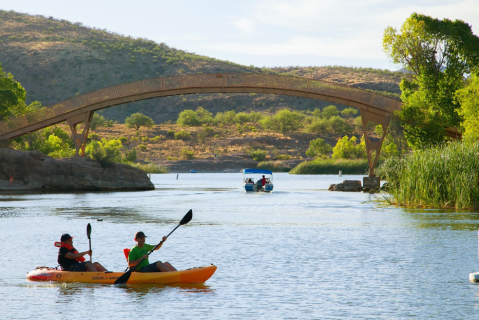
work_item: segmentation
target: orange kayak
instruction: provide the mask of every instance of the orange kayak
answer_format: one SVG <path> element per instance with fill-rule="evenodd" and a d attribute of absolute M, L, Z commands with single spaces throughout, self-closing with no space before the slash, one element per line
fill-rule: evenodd
<path fill-rule="evenodd" d="M 204 283 L 213 275 L 218 267 L 211 265 L 179 271 L 165 272 L 157 272 L 147 273 L 133 272 L 128 280 L 127 284 L 174 284 L 197 283 Z M 57 269 L 44 267 L 40 267 L 27 274 L 27 279 L 33 281 L 47 281 L 70 282 L 92 283 L 105 284 L 112 284 L 125 272 L 115 272 L 111 271 L 101 272 L 76 272 L 62 271 Z"/>

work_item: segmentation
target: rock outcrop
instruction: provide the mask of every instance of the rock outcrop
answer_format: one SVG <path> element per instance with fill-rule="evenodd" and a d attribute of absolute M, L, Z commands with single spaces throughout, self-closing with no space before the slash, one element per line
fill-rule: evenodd
<path fill-rule="evenodd" d="M 26 152 L 10 149 L 0 148 L 0 190 L 21 191 L 33 191 L 37 190 L 48 191 L 109 191 L 132 190 L 153 190 L 154 186 L 144 171 L 124 164 L 116 164 L 107 168 L 103 168 L 100 163 L 87 157 L 76 157 L 60 159 L 55 159 L 35 151 Z"/>
<path fill-rule="evenodd" d="M 340 191 L 357 192 L 362 191 L 361 181 L 357 180 L 343 180 L 343 182 L 338 184 L 331 184 L 328 189 L 330 191 Z"/>

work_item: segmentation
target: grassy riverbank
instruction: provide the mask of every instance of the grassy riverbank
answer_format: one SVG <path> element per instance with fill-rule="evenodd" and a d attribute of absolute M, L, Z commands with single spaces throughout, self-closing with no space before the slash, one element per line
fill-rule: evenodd
<path fill-rule="evenodd" d="M 479 209 L 479 142 L 455 142 L 432 148 L 421 150 L 402 158 L 391 158 L 385 161 L 377 170 L 383 180 L 389 181 L 389 191 L 394 197 L 394 202 L 398 205 L 412 207 L 450 208 L 461 209 Z"/>
<path fill-rule="evenodd" d="M 343 159 L 337 160 L 330 159 L 326 160 L 317 159 L 312 161 L 306 161 L 301 163 L 296 167 L 290 171 L 290 174 L 338 174 L 339 171 L 342 171 L 342 174 L 367 174 L 368 170 L 369 170 L 368 161 L 360 159 L 356 160 Z"/>

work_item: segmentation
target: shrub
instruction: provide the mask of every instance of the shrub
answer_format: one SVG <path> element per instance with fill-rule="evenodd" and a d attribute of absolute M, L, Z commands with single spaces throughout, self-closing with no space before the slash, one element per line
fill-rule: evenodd
<path fill-rule="evenodd" d="M 358 145 L 357 142 L 357 138 L 353 135 L 349 140 L 347 135 L 342 138 L 343 139 L 339 139 L 336 145 L 333 149 L 333 153 L 332 158 L 335 159 L 355 159 L 366 158 L 367 154 L 366 153 L 365 139 L 362 136 L 361 141 Z"/>
<path fill-rule="evenodd" d="M 136 160 L 137 158 L 137 153 L 136 148 L 131 149 L 133 150 L 125 150 L 123 157 L 123 162 L 132 162 Z"/>
<path fill-rule="evenodd" d="M 188 109 L 183 111 L 179 114 L 177 121 L 178 126 L 182 127 L 191 126 L 199 126 L 201 123 L 196 112 Z"/>
<path fill-rule="evenodd" d="M 178 158 L 176 157 L 169 156 L 168 155 L 167 160 L 178 160 Z"/>
<path fill-rule="evenodd" d="M 307 125 L 306 126 L 304 130 L 307 132 L 312 133 L 326 133 L 331 131 L 331 126 L 328 120 L 320 118 L 315 118 L 312 122 L 311 124 Z"/>
<path fill-rule="evenodd" d="M 353 130 L 352 128 L 345 120 L 338 116 L 334 116 L 329 119 L 329 122 L 330 126 L 335 133 L 342 134 L 351 134 Z"/>
<path fill-rule="evenodd" d="M 187 132 L 182 130 L 182 131 L 179 132 L 174 134 L 175 141 L 176 140 L 181 139 L 181 140 L 185 140 L 189 139 L 191 135 L 190 132 Z"/>
<path fill-rule="evenodd" d="M 271 117 L 266 117 L 262 120 L 261 124 L 263 128 L 277 132 L 284 133 L 290 131 L 294 131 L 298 129 L 302 126 L 302 122 L 304 115 L 298 112 L 294 111 L 293 112 L 287 109 L 283 109 Z"/>
<path fill-rule="evenodd" d="M 326 143 L 324 139 L 318 138 L 319 139 L 312 140 L 310 141 L 310 145 L 307 151 L 306 150 L 306 155 L 310 157 L 315 157 L 323 155 L 327 155 L 327 154 L 332 152 L 332 147 L 327 143 Z"/>
<path fill-rule="evenodd" d="M 322 159 L 316 159 L 312 161 L 306 161 L 301 163 L 289 172 L 291 174 L 338 174 L 339 170 L 344 174 L 366 174 L 369 170 L 369 164 L 367 160 L 359 159 L 340 159 L 336 160 L 330 159 L 326 160 Z"/>
<path fill-rule="evenodd" d="M 145 164 L 141 163 L 131 163 L 130 165 L 137 168 L 142 170 L 146 172 L 147 173 L 152 173 L 156 174 L 161 173 L 168 173 L 168 168 L 163 166 L 160 166 L 156 164 L 152 163 Z"/>
<path fill-rule="evenodd" d="M 106 125 L 106 121 L 104 117 L 94 113 L 92 119 L 90 123 L 90 128 L 91 130 L 95 130 L 99 127 L 103 127 Z"/>
<path fill-rule="evenodd" d="M 146 145 L 140 144 L 139 146 L 138 144 L 138 149 L 141 151 L 146 151 L 147 149 Z"/>
<path fill-rule="evenodd" d="M 288 154 L 281 154 L 277 156 L 274 158 L 277 160 L 291 160 L 292 158 L 292 156 Z"/>
<path fill-rule="evenodd" d="M 150 139 L 150 143 L 151 142 L 155 143 L 161 140 L 161 137 L 159 136 L 155 136 L 154 138 Z"/>
<path fill-rule="evenodd" d="M 223 113 L 222 112 L 218 112 L 215 117 L 215 118 L 218 122 L 219 123 L 226 125 L 232 124 L 235 123 L 236 113 L 234 110 L 230 110 Z"/>
<path fill-rule="evenodd" d="M 175 131 L 173 130 L 168 130 L 167 132 L 167 136 L 170 137 L 174 137 L 175 135 Z"/>
<path fill-rule="evenodd" d="M 341 110 L 341 115 L 344 117 L 348 118 L 352 118 L 358 114 L 358 110 L 353 108 L 347 108 L 342 111 Z"/>
<path fill-rule="evenodd" d="M 98 141 L 101 140 L 99 135 L 95 133 L 91 133 L 93 134 L 90 134 L 88 138 L 90 138 L 90 140 L 94 140 Z"/>
<path fill-rule="evenodd" d="M 266 150 L 256 149 L 258 150 L 251 150 L 250 155 L 253 159 L 254 160 L 260 162 L 266 160 L 266 156 L 267 154 Z"/>
<path fill-rule="evenodd" d="M 250 121 L 250 115 L 244 112 L 239 112 L 241 113 L 236 114 L 234 121 L 234 122 L 238 124 L 242 124 Z"/>
<path fill-rule="evenodd" d="M 121 144 L 124 144 L 129 140 L 125 137 L 121 137 L 117 140 L 119 140 L 123 143 Z"/>
<path fill-rule="evenodd" d="M 141 140 L 143 142 L 148 142 L 149 140 L 149 138 L 147 137 L 141 137 L 140 141 Z"/>
<path fill-rule="evenodd" d="M 336 106 L 332 105 L 331 105 L 324 108 L 321 114 L 323 118 L 328 119 L 329 119 L 334 116 L 338 116 L 339 115 L 339 111 L 338 111 Z"/>
<path fill-rule="evenodd" d="M 182 150 L 181 153 L 182 158 L 187 159 L 185 160 L 190 160 L 194 159 L 195 155 L 194 157 L 194 152 L 190 150 L 187 148 L 186 148 Z"/>
<path fill-rule="evenodd" d="M 115 162 L 119 162 L 121 159 L 121 149 L 123 148 L 122 144 L 120 140 L 110 140 L 102 139 L 102 141 L 93 141 L 86 146 L 85 153 L 91 157 L 96 160 L 104 167 L 112 166 Z"/>

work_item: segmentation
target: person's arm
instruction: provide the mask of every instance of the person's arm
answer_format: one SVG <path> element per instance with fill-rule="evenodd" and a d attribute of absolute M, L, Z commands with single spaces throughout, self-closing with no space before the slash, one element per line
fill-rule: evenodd
<path fill-rule="evenodd" d="M 162 242 L 155 250 L 155 251 L 161 248 L 164 242 L 165 242 L 167 238 L 168 237 L 164 236 L 163 235 Z"/>
<path fill-rule="evenodd" d="M 133 267 L 137 265 L 143 258 L 147 259 L 148 257 L 148 255 L 146 254 L 144 255 L 140 258 L 136 260 L 128 260 L 128 265 L 129 267 Z"/>
<path fill-rule="evenodd" d="M 89 251 L 82 252 L 74 254 L 70 252 L 66 253 L 65 256 L 67 258 L 75 260 L 81 257 L 82 257 L 87 254 L 92 255 L 92 251 L 89 250 Z"/>

